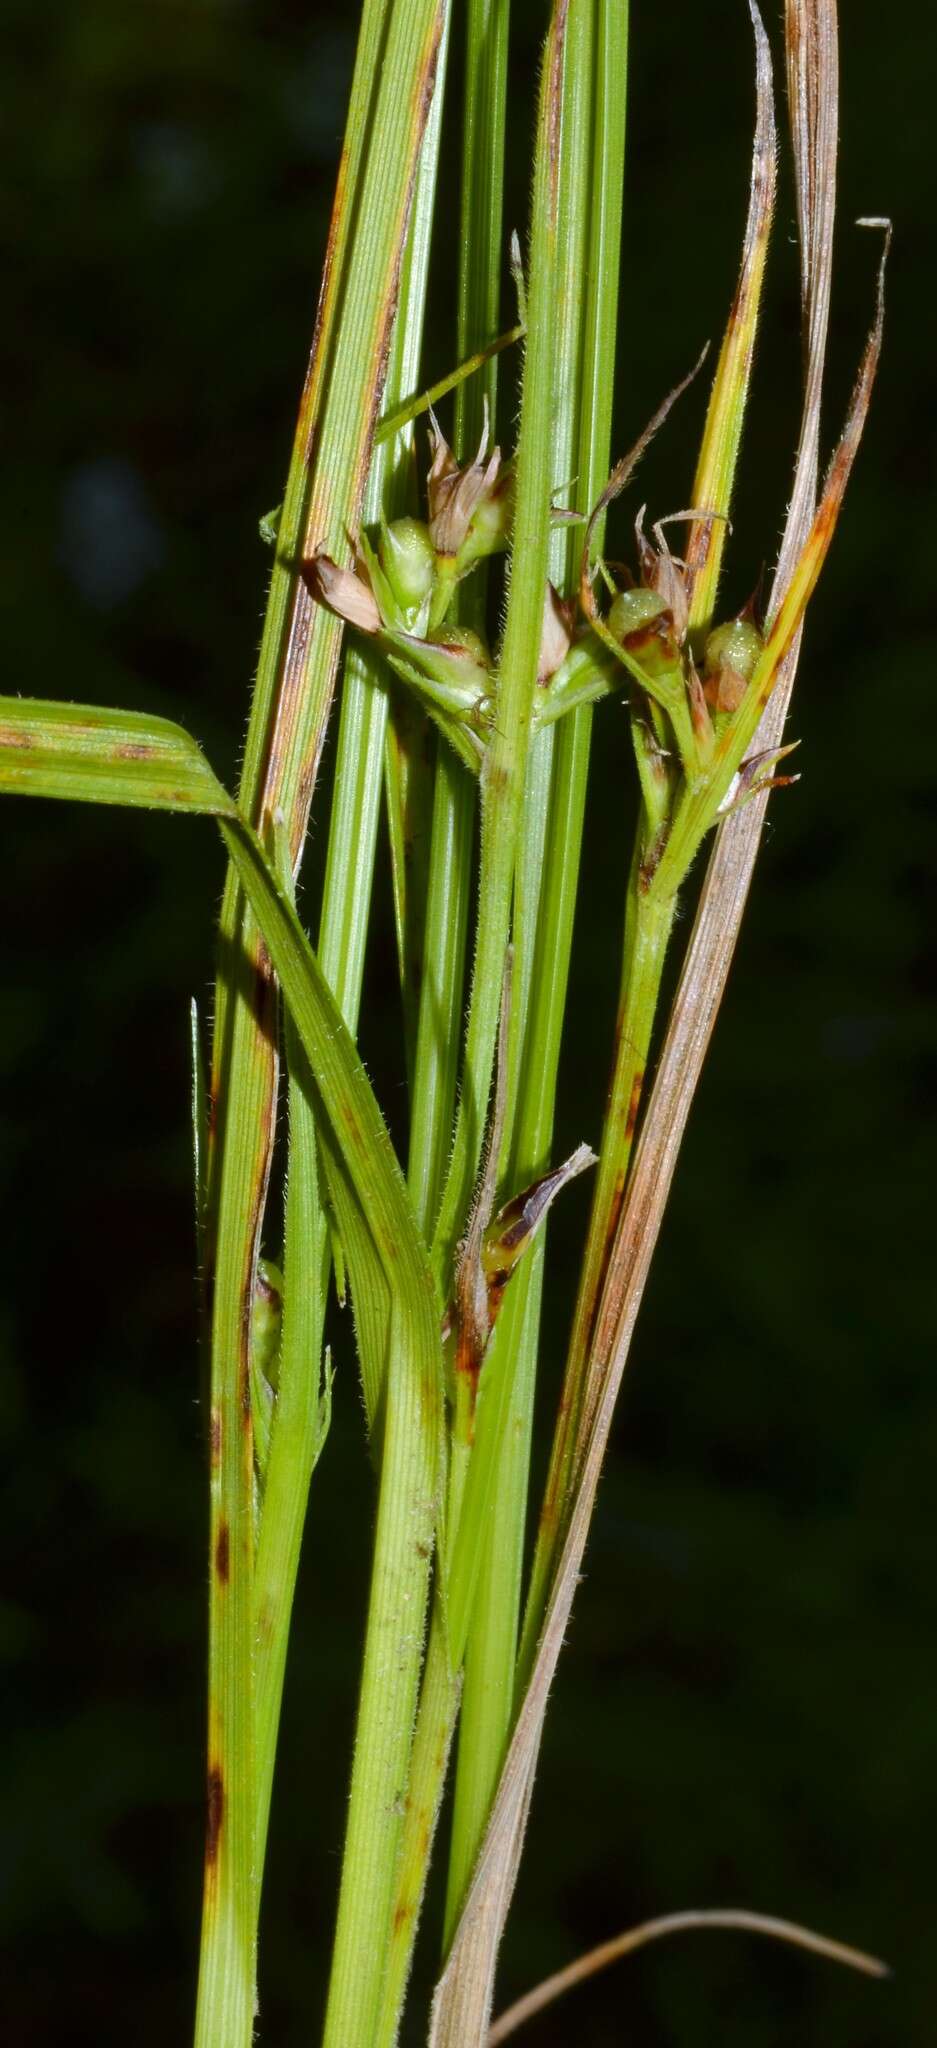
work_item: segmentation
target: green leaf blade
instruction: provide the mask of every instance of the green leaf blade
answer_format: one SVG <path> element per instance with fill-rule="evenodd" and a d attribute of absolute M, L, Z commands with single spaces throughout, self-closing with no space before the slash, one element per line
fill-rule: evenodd
<path fill-rule="evenodd" d="M 220 816 L 233 816 L 234 803 L 215 776 L 197 744 L 181 726 L 146 714 L 33 699 L 2 697 L 0 701 L 0 792 Z"/>

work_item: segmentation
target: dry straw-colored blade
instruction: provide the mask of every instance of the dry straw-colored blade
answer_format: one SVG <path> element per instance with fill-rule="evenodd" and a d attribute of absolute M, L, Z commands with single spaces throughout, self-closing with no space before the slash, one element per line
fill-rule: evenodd
<path fill-rule="evenodd" d="M 527 2022 L 553 2002 L 604 1969 L 655 1941 L 688 1931 L 713 1930 L 740 1932 L 772 1939 L 881 1980 L 890 1974 L 888 1966 L 873 1956 L 787 1920 L 737 1907 L 681 1911 L 653 1918 L 593 1948 L 565 1968 L 551 1975 L 501 2014 L 488 2032 L 486 2048 L 497 2048 Z"/>
<path fill-rule="evenodd" d="M 799 634 L 805 611 L 820 575 L 835 528 L 868 413 L 882 346 L 884 318 L 884 281 L 891 236 L 891 222 L 877 220 L 860 223 L 881 228 L 886 236 L 879 267 L 876 311 L 853 392 L 843 433 L 831 459 L 818 505 L 805 541 L 793 564 L 752 682 L 752 720 L 767 702 L 775 689 L 775 678 Z M 778 755 L 777 746 L 764 751 Z"/>
<path fill-rule="evenodd" d="M 720 351 L 692 493 L 692 505 L 708 509 L 715 516 L 692 523 L 686 551 L 687 570 L 692 579 L 689 619 L 690 633 L 704 632 L 712 620 L 753 360 L 769 239 L 775 203 L 777 142 L 770 49 L 758 7 L 750 0 L 756 54 L 756 117 L 749 206 L 738 285 Z"/>
<path fill-rule="evenodd" d="M 792 495 L 772 593 L 772 610 L 776 607 L 812 520 L 817 478 L 821 400 L 832 278 L 838 131 L 838 37 L 836 0 L 788 0 L 785 12 L 787 78 L 796 189 L 801 275 L 801 299 L 805 370 L 802 422 Z"/>

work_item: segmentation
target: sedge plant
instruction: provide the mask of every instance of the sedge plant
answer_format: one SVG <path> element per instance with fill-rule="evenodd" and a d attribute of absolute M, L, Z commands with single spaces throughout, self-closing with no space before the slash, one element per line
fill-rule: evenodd
<path fill-rule="evenodd" d="M 450 1838 L 436 1863 L 446 1932 L 428 2039 L 464 2048 L 488 2039 L 497 1954 L 523 1844 L 545 1704 L 568 1618 L 616 1395 L 677 1152 L 735 943 L 770 789 L 791 779 L 783 727 L 808 604 L 824 563 L 866 415 L 882 337 L 882 289 L 842 436 L 818 488 L 820 402 L 830 291 L 837 113 L 834 0 L 787 0 L 786 37 L 804 330 L 803 416 L 784 542 L 766 606 L 723 600 L 733 493 L 775 203 L 776 117 L 770 46 L 753 0 L 756 133 L 741 263 L 683 507 L 620 510 L 640 462 L 653 501 L 653 440 L 703 366 L 697 362 L 613 464 L 612 409 L 628 388 L 618 311 L 628 49 L 627 0 L 554 0 L 531 117 L 531 204 L 527 242 L 509 241 L 503 212 L 509 0 L 365 0 L 313 346 L 282 505 L 261 523 L 273 565 L 240 785 L 228 793 L 189 733 L 150 716 L 9 697 L 0 704 L 0 785 L 6 792 L 199 813 L 216 820 L 228 851 L 210 1060 L 193 1017 L 193 1106 L 201 1270 L 210 1361 L 207 1820 L 196 2048 L 246 2048 L 255 2036 L 257 1926 L 293 1597 L 311 1482 L 345 1378 L 322 1348 L 329 1294 L 350 1304 L 375 1484 L 375 1520 L 346 1835 L 322 2035 L 326 2048 L 389 2048 L 397 2038 L 444 1785 L 453 1779 Z M 612 699 L 627 715 L 616 730 L 638 822 L 620 851 L 623 937 L 605 1119 L 596 1144 L 557 1160 L 552 1135 L 562 1045 L 575 1031 L 569 981 L 592 730 Z M 355 1046 L 377 847 L 387 833 L 410 1107 L 407 1155 L 399 1159 Z M 570 1179 L 591 1176 L 590 1212 L 544 1496 L 528 1501 L 549 1211 Z M 449 121 L 462 132 L 455 370 L 424 361 L 423 334 L 440 151 Z M 296 911 L 295 890 L 329 722 L 337 725 L 323 892 L 313 944 Z M 709 853 L 669 1015 L 660 1004 L 682 894 Z M 464 107 L 446 103 L 451 37 L 464 42 Z M 285 1189 L 272 1187 L 279 1103 L 286 1105 Z M 449 436 L 433 409 L 454 393 Z"/>

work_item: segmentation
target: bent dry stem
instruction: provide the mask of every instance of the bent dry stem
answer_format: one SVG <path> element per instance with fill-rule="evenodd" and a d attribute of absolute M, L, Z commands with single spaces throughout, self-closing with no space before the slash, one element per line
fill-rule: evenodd
<path fill-rule="evenodd" d="M 620 0 L 555 0 L 533 105 L 530 236 L 513 262 L 520 320 L 500 304 L 509 29 L 507 0 L 471 0 L 451 17 L 442 0 L 365 0 L 319 313 L 283 505 L 264 527 L 275 553 L 239 795 L 228 795 L 187 732 L 148 716 L 11 698 L 0 702 L 0 790 L 200 814 L 217 820 L 228 850 L 210 1086 L 194 1092 L 200 1233 L 211 1317 L 208 1819 L 196 2048 L 248 2048 L 256 2022 L 256 1937 L 292 1605 L 310 1478 L 327 1445 L 332 1376 L 321 1349 L 328 1287 L 349 1288 L 376 1488 L 376 1522 L 336 1933 L 326 1995 L 325 2048 L 391 2048 L 397 2037 L 447 1767 L 458 1727 L 451 1838 L 438 1872 L 446 1948 L 429 2027 L 437 2048 L 481 2048 L 488 2026 L 500 1936 L 516 1874 L 549 1686 L 567 1621 L 627 1347 L 699 1067 L 725 979 L 769 788 L 785 780 L 781 726 L 809 601 L 823 566 L 867 412 L 882 338 L 882 292 L 844 431 L 814 510 L 835 170 L 836 59 L 833 10 L 788 0 L 786 20 L 807 344 L 804 411 L 789 521 L 767 617 L 719 603 L 775 197 L 776 134 L 770 46 L 754 6 L 755 136 L 741 263 L 683 512 L 639 522 L 625 570 L 606 559 L 606 527 L 640 460 L 653 497 L 653 435 L 687 419 L 677 383 L 626 456 L 611 469 L 611 400 L 628 367 L 616 348 L 628 23 Z M 526 1580 L 530 1440 L 538 1391 L 547 1206 L 592 1156 L 551 1157 L 564 1019 L 576 1015 L 570 970 L 591 729 L 610 695 L 625 707 L 611 733 L 633 794 L 626 832 L 614 816 L 624 924 L 617 1019 L 609 1018 L 610 1081 L 548 1477 Z M 406 1177 L 355 1049 L 382 806 L 390 849 L 410 1120 Z M 465 37 L 456 373 L 422 348 L 450 33 Z M 313 951 L 293 899 L 344 640 L 344 667 L 324 890 Z M 669 1022 L 660 1016 L 660 989 L 681 893 L 704 841 L 719 832 Z M 279 1094 L 288 1105 L 285 1199 L 269 1201 Z M 428 406 L 455 391 L 453 446 Z M 667 358 L 661 391 L 687 368 Z"/>

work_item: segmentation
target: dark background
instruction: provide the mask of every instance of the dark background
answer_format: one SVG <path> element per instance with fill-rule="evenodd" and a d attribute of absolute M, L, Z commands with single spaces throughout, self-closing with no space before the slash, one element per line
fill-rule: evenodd
<path fill-rule="evenodd" d="M 933 2039 L 937 1982 L 933 1866 L 937 1795 L 934 1515 L 937 1421 L 931 1314 L 934 668 L 926 621 L 935 533 L 930 119 L 936 36 L 932 13 L 844 0 L 842 218 L 826 440 L 840 420 L 871 307 L 875 245 L 849 226 L 859 212 L 895 215 L 884 366 L 847 508 L 811 619 L 795 704 L 803 781 L 775 802 L 753 900 L 642 1314 L 572 1629 L 550 1713 L 525 1862 L 503 1955 L 502 2000 L 617 1928 L 671 1907 L 733 1902 L 792 1916 L 887 1955 L 896 1975 L 883 1987 L 731 1935 L 689 1937 L 622 1966 L 529 2030 L 528 2040 L 656 2048 L 907 2048 Z M 160 2045 L 189 2038 L 201 1867 L 205 1493 L 189 1180 L 187 1004 L 208 1001 L 222 858 L 212 830 L 198 823 L 11 802 L 2 807 L 3 1288 L 0 1313 L 3 1539 L 5 2037 L 15 2044 Z M 263 0 L 7 3 L 2 387 L 7 415 L 1 563 L 7 690 L 146 707 L 189 723 L 223 776 L 236 766 L 268 573 L 256 519 L 280 495 L 309 335 L 353 45 L 355 11 Z M 752 108 L 749 33 L 741 0 L 706 9 L 635 7 L 618 448 L 723 321 L 735 276 Z M 347 1331 L 329 1450 L 314 1484 L 286 1704 L 261 1950 L 262 2040 L 286 2048 L 316 2036 L 337 1882 L 372 1499 Z M 595 769 L 559 1139 L 596 1137 L 614 1001 L 631 782 L 623 727 L 606 707 Z M 797 376 L 796 251 L 784 182 L 727 595 L 741 601 L 777 543 L 790 473 Z M 381 1098 L 399 1121 L 403 1100 L 388 905 L 381 897 L 362 1041 Z M 541 10 L 522 0 L 516 22 L 510 223 L 526 220 L 526 143 Z M 689 398 L 644 468 L 655 511 L 686 503 L 703 393 Z M 557 1373 L 584 1199 L 571 1194 L 553 1238 L 547 1377 Z M 451 227 L 440 246 L 428 369 L 450 367 Z M 433 1917 L 420 1956 L 423 1985 L 432 1967 Z"/>

